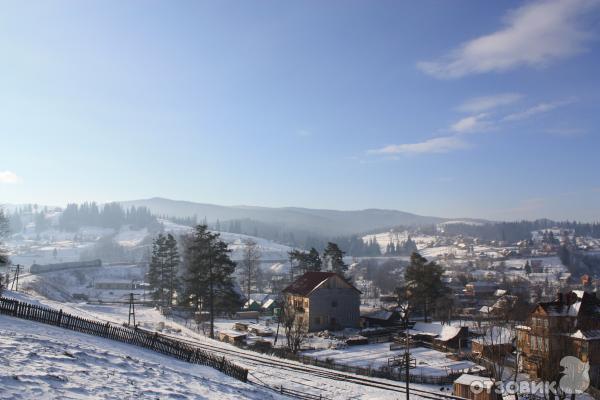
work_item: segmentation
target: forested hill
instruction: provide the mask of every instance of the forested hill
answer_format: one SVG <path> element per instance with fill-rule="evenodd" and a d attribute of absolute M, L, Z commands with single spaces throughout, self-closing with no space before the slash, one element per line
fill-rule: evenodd
<path fill-rule="evenodd" d="M 261 223 L 278 225 L 287 229 L 302 230 L 310 231 L 316 234 L 329 236 L 355 234 L 399 225 L 408 226 L 419 226 L 435 224 L 446 220 L 442 218 L 423 216 L 395 210 L 371 209 L 351 211 L 346 211 L 289 207 L 278 208 L 245 206 L 223 206 L 185 201 L 179 201 L 162 198 L 146 199 L 120 202 L 126 208 L 131 206 L 146 207 L 155 215 L 168 215 L 174 217 L 183 217 L 196 216 L 199 221 L 206 219 L 210 223 L 214 223 L 218 220 L 225 221 L 249 219 Z"/>

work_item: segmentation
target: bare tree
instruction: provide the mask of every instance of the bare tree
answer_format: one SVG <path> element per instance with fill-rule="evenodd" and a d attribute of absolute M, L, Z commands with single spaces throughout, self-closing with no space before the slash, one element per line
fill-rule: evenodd
<path fill-rule="evenodd" d="M 281 313 L 281 325 L 283 326 L 288 348 L 292 353 L 297 353 L 307 336 L 307 331 L 306 326 L 304 323 L 303 316 L 299 313 L 291 302 L 285 301 Z"/>
<path fill-rule="evenodd" d="M 243 258 L 241 262 L 240 277 L 243 290 L 245 290 L 246 297 L 249 301 L 252 290 L 252 288 L 258 284 L 261 253 L 259 246 L 253 239 L 248 239 L 244 242 L 245 246 L 243 252 Z"/>

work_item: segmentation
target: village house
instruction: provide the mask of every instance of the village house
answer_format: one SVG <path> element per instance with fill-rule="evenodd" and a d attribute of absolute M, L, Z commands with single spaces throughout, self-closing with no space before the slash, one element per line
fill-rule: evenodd
<path fill-rule="evenodd" d="M 327 330 L 339 330 L 345 328 L 360 328 L 360 296 L 361 292 L 339 275 L 332 272 L 307 272 L 283 290 L 286 304 L 295 310 L 297 320 L 305 326 L 308 332 Z"/>
<path fill-rule="evenodd" d="M 577 357 L 584 362 L 590 362 L 589 374 L 592 385 L 598 387 L 600 383 L 600 300 L 592 293 L 581 291 L 572 291 L 566 294 L 560 293 L 554 301 L 539 303 L 529 317 L 526 325 L 517 327 L 517 347 L 521 354 L 523 370 L 535 379 L 547 379 L 560 370 L 559 362 L 562 357 L 569 355 Z"/>
<path fill-rule="evenodd" d="M 446 324 L 416 322 L 411 330 L 410 328 L 408 332 L 411 339 L 414 343 L 419 343 L 431 344 L 446 348 L 456 349 L 460 351 L 468 341 L 469 335 L 468 327 L 453 326 Z"/>
<path fill-rule="evenodd" d="M 466 399 L 475 400 L 495 400 L 499 398 L 494 389 L 494 382 L 489 378 L 468 374 L 463 374 L 453 382 L 453 394 Z"/>

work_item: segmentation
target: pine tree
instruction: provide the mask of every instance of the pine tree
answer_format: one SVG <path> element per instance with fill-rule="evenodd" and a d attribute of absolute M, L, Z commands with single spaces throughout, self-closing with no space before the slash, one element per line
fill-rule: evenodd
<path fill-rule="evenodd" d="M 178 276 L 179 266 L 181 261 L 179 253 L 177 241 L 173 235 L 169 233 L 164 241 L 166 262 L 166 282 L 168 286 L 168 290 L 167 301 L 169 306 L 172 304 L 174 293 L 178 285 Z"/>
<path fill-rule="evenodd" d="M 441 279 L 443 274 L 443 268 L 434 262 L 430 262 L 415 251 L 411 256 L 410 263 L 406 268 L 405 273 L 405 279 L 406 285 L 411 294 L 414 304 L 422 305 L 425 321 L 426 323 L 430 308 L 434 308 L 436 300 L 442 295 L 448 291 Z"/>
<path fill-rule="evenodd" d="M 155 301 L 159 301 L 161 305 L 165 305 L 165 290 L 168 286 L 167 284 L 168 280 L 167 271 L 167 258 L 166 237 L 161 233 L 153 240 L 152 254 L 149 268 L 148 281 L 150 285 L 151 296 Z"/>
<path fill-rule="evenodd" d="M 198 225 L 193 235 L 186 243 L 185 252 L 186 274 L 184 279 L 185 285 L 185 291 L 191 301 L 195 304 L 196 308 L 209 309 L 210 315 L 210 337 L 214 339 L 214 319 L 216 306 L 224 307 L 231 304 L 235 296 L 233 281 L 233 275 L 236 265 L 229 257 L 229 250 L 226 243 L 219 239 L 219 234 L 210 232 L 206 225 Z"/>
<path fill-rule="evenodd" d="M 532 273 L 532 269 L 530 264 L 529 261 L 526 261 L 526 263 L 524 267 L 525 273 L 528 275 Z"/>
<path fill-rule="evenodd" d="M 306 263 L 307 261 L 307 271 L 311 271 L 316 272 L 321 271 L 322 267 L 322 261 L 318 251 L 313 247 L 309 252 L 307 258 Z"/>
<path fill-rule="evenodd" d="M 328 242 L 327 246 L 324 251 L 323 258 L 331 271 L 336 273 L 344 277 L 347 270 L 348 270 L 348 266 L 344 263 L 343 259 L 344 253 L 339 247 L 336 243 Z"/>

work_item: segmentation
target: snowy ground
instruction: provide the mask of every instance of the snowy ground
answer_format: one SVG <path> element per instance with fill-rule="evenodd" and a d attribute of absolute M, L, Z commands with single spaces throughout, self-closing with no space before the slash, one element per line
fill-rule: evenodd
<path fill-rule="evenodd" d="M 0 369 L 0 399 L 88 399 L 92 398 L 115 399 L 137 399 L 141 398 L 164 399 L 273 399 L 281 397 L 273 392 L 249 384 L 245 384 L 218 372 L 212 368 L 190 364 L 130 345 L 69 331 L 51 326 L 0 315 L 0 358 L 4 366 Z"/>
<path fill-rule="evenodd" d="M 374 344 L 354 346 L 350 346 L 344 349 L 331 349 L 311 351 L 304 352 L 303 354 L 323 361 L 330 360 L 336 363 L 357 367 L 378 369 L 384 366 L 388 366 L 388 359 L 404 354 L 404 350 L 390 350 L 390 343 L 379 343 Z M 417 367 L 411 370 L 411 374 L 416 375 L 439 376 L 446 376 L 452 372 L 467 372 L 481 369 L 475 363 L 468 361 L 455 361 L 446 357 L 446 353 L 441 352 L 431 349 L 418 347 L 410 350 L 411 356 L 415 358 Z"/>
<path fill-rule="evenodd" d="M 362 384 L 318 376 L 314 371 L 322 371 L 329 372 L 329 370 L 316 367 L 308 367 L 292 361 L 262 355 L 221 342 L 209 339 L 195 329 L 195 325 L 190 324 L 186 327 L 184 321 L 168 319 L 153 309 L 138 307 L 136 311 L 138 323 L 149 329 L 158 328 L 165 333 L 193 341 L 200 345 L 211 346 L 213 352 L 220 352 L 235 363 L 249 369 L 251 381 L 261 382 L 272 387 L 284 386 L 286 388 L 316 395 L 322 395 L 330 399 L 355 399 L 359 400 L 394 399 L 401 397 L 402 393 L 366 386 Z M 87 318 L 91 317 L 118 323 L 127 322 L 128 306 L 114 305 L 92 305 L 51 301 L 37 296 L 33 297 L 26 294 L 7 291 L 5 296 L 48 306 Z M 415 385 L 414 388 L 439 393 L 440 387 L 436 385 Z M 103 348 L 110 349 L 121 348 L 128 345 L 110 341 Z M 42 325 L 43 329 L 51 329 L 54 333 L 49 336 L 59 337 L 62 330 Z M 4 320 L 0 320 L 0 338 L 4 336 L 8 328 L 4 326 Z M 229 330 L 233 321 L 222 321 Z M 380 379 L 384 386 L 389 385 L 390 381 Z M 297 369 L 311 368 L 312 372 Z M 423 397 L 411 395 L 411 398 L 418 399 Z M 278 365 L 270 365 L 268 361 L 273 362 Z M 134 348 L 145 353 L 148 351 Z M 403 385 L 400 381 L 393 384 Z"/>

